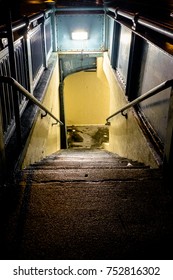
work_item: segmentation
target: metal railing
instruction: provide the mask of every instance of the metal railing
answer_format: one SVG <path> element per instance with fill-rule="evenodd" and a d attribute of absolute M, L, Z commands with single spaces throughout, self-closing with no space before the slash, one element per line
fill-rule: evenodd
<path fill-rule="evenodd" d="M 0 82 L 1 82 L 9 84 L 14 87 L 21 92 L 24 96 L 30 100 L 35 104 L 41 109 L 45 112 L 45 115 L 42 115 L 42 117 L 46 116 L 47 114 L 51 116 L 55 121 L 61 125 L 63 125 L 63 123 L 50 112 L 42 103 L 38 100 L 28 91 L 20 84 L 14 79 L 12 77 L 8 77 L 0 76 Z"/>
<path fill-rule="evenodd" d="M 147 92 L 126 105 L 111 115 L 106 119 L 106 125 L 110 125 L 110 124 L 109 120 L 114 117 L 120 113 L 124 116 L 126 116 L 128 115 L 123 113 L 128 109 L 141 102 L 155 95 L 163 90 L 167 89 L 168 88 L 173 86 L 173 79 L 169 80 L 168 80 L 160 84 Z"/>
<path fill-rule="evenodd" d="M 157 34 L 160 34 L 167 37 L 171 39 L 173 39 L 173 29 L 171 25 L 170 24 L 160 23 L 141 16 L 139 13 L 133 13 L 125 10 L 119 9 L 118 7 L 116 8 L 107 8 L 106 13 L 109 16 L 115 20 L 118 20 L 122 18 L 126 20 L 132 21 L 131 22 L 134 30 L 136 30 L 139 26 L 147 28 L 149 30 L 151 30 L 157 32 Z"/>
<path fill-rule="evenodd" d="M 33 95 L 37 85 L 45 69 L 48 68 L 48 62 L 53 49 L 52 23 L 53 11 L 50 9 L 25 17 L 15 22 L 11 22 L 11 17 L 9 12 L 7 23 L 4 25 L 0 26 L 0 76 L 12 77 L 30 93 Z M 16 123 L 20 122 L 19 118 L 21 117 L 26 107 L 27 103 L 26 97 L 22 94 L 20 92 L 14 93 L 14 90 L 10 84 L 0 84 L 1 97 L 0 97 L 2 118 L 3 136 L 6 147 L 8 144 L 16 129 L 18 136 L 20 133 L 20 127 L 14 123 L 18 119 Z"/>

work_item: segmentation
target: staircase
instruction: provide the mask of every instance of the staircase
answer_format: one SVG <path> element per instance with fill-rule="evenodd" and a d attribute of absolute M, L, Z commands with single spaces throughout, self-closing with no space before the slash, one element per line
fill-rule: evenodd
<path fill-rule="evenodd" d="M 168 258 L 169 249 L 172 255 L 173 217 L 173 208 L 171 204 L 171 198 L 162 189 L 163 183 L 160 169 L 151 169 L 137 162 L 130 161 L 115 154 L 100 149 L 69 149 L 60 151 L 46 158 L 40 162 L 32 165 L 22 171 L 16 187 L 16 203 L 8 217 L 9 222 L 6 226 L 5 249 L 6 258 L 19 259 L 132 259 L 149 259 Z"/>

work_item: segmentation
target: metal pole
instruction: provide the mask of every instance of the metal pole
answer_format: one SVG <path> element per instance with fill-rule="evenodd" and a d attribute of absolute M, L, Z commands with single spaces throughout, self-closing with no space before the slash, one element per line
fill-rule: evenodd
<path fill-rule="evenodd" d="M 53 41 L 53 51 L 56 52 L 57 50 L 57 37 L 56 22 L 56 2 L 52 0 L 47 0 L 49 1 L 45 1 L 46 7 L 52 9 L 52 13 L 51 18 L 52 25 Z"/>
<path fill-rule="evenodd" d="M 16 79 L 16 72 L 15 59 L 14 46 L 14 42 L 12 28 L 11 12 L 10 11 L 8 7 L 7 10 L 7 36 L 8 40 L 9 58 L 11 72 L 11 76 L 15 79 Z M 12 89 L 14 90 L 14 109 L 16 126 L 17 144 L 18 150 L 19 148 L 20 150 L 22 141 L 21 140 L 21 124 L 19 106 L 19 101 L 18 94 L 16 89 Z"/>
<path fill-rule="evenodd" d="M 60 118 L 64 124 L 64 126 L 61 126 L 61 149 L 65 149 L 68 148 L 67 140 L 67 136 L 65 120 L 64 102 L 64 84 L 62 81 L 59 86 L 59 92 L 60 108 Z"/>
<path fill-rule="evenodd" d="M 5 149 L 4 140 L 3 129 L 2 116 L 1 111 L 2 113 L 1 106 L 1 100 L 0 103 L 0 184 L 2 184 L 3 185 L 5 181 L 6 173 L 7 169 L 6 171 L 6 164 Z"/>
<path fill-rule="evenodd" d="M 163 164 L 164 178 L 166 182 L 167 187 L 169 188 L 172 193 L 173 193 L 172 183 L 173 179 L 172 175 L 173 157 L 173 87 L 172 87 L 169 104 L 169 110 L 168 115 L 167 128 L 166 141 L 164 151 L 164 160 Z"/>

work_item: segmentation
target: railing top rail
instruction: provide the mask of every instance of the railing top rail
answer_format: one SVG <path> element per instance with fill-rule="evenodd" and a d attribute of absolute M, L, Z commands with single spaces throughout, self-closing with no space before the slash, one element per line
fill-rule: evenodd
<path fill-rule="evenodd" d="M 32 14 L 27 17 L 30 23 L 34 21 L 44 17 L 44 13 L 43 12 L 40 12 Z"/>
<path fill-rule="evenodd" d="M 77 7 L 73 6 L 75 7 L 57 7 L 56 10 L 57 12 L 61 11 L 59 12 L 64 11 L 78 11 L 76 12 L 81 11 L 86 11 L 84 10 L 89 11 L 104 11 L 104 8 L 102 7 L 88 7 L 90 6 L 84 7 Z"/>
<path fill-rule="evenodd" d="M 39 12 L 26 16 L 25 16 L 22 18 L 13 22 L 12 23 L 12 31 L 14 32 L 19 30 L 35 21 L 45 17 L 46 16 L 51 13 L 52 13 L 52 10 L 50 9 L 46 9 L 42 11 L 39 11 Z M 6 24 L 4 24 L 0 26 L 0 33 L 4 34 L 5 37 L 7 27 Z"/>
<path fill-rule="evenodd" d="M 147 28 L 158 33 L 168 37 L 169 38 L 173 39 L 173 27 L 168 24 L 160 23 L 157 21 L 152 20 L 144 17 L 137 13 L 133 13 L 128 11 L 117 8 L 107 8 L 106 11 L 107 15 L 111 17 L 115 20 L 119 20 L 119 16 L 125 19 L 128 19 L 132 21 L 132 25 L 136 30 L 136 26 L 137 24 Z"/>
<path fill-rule="evenodd" d="M 106 11 L 107 15 L 109 15 L 113 18 L 118 20 L 118 16 L 122 17 L 122 18 L 131 20 L 132 21 L 132 25 L 136 25 L 137 24 L 157 32 L 170 38 L 173 39 L 173 30 L 172 26 L 163 24 L 144 17 L 140 16 L 140 14 L 131 12 L 118 8 L 119 7 L 115 8 L 107 7 L 109 8 L 97 7 L 89 7 L 88 6 L 87 11 L 93 12 L 91 11 L 98 11 L 102 12 Z M 18 30 L 23 27 L 27 24 L 39 19 L 45 16 L 45 14 L 52 13 L 52 9 L 48 8 L 50 9 L 45 9 L 44 11 L 40 11 L 36 13 L 29 15 L 18 21 L 12 23 L 12 28 L 13 32 Z M 60 13 L 64 11 L 69 12 L 67 11 L 76 12 L 85 11 L 85 9 L 81 7 L 82 8 L 77 8 L 73 7 L 69 8 L 65 8 L 61 7 L 63 8 L 56 8 L 56 13 Z M 0 26 L 0 32 L 5 32 L 6 27 L 7 26 L 4 25 Z M 26 23 L 26 19 L 28 20 Z"/>
<path fill-rule="evenodd" d="M 63 122 L 62 122 L 51 113 L 42 103 L 38 100 L 28 91 L 20 84 L 14 79 L 11 77 L 0 76 L 0 81 L 6 83 L 7 83 L 17 88 L 21 93 L 35 104 L 47 114 L 51 116 L 55 121 L 61 125 L 64 125 Z"/>
<path fill-rule="evenodd" d="M 125 111 L 130 108 L 139 103 L 155 95 L 163 90 L 164 90 L 172 86 L 173 86 L 173 79 L 165 81 L 164 82 L 155 87 L 139 97 L 135 99 L 117 111 L 111 115 L 106 119 L 107 123 L 105 124 L 109 124 L 109 120 L 114 117 L 120 113 L 123 115 L 124 111 Z"/>

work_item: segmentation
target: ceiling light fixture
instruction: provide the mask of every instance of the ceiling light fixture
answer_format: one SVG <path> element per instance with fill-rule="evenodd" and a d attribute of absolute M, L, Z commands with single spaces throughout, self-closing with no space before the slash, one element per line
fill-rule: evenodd
<path fill-rule="evenodd" d="M 72 40 L 87 40 L 88 38 L 88 32 L 84 31 L 74 31 L 76 32 L 72 32 Z"/>

